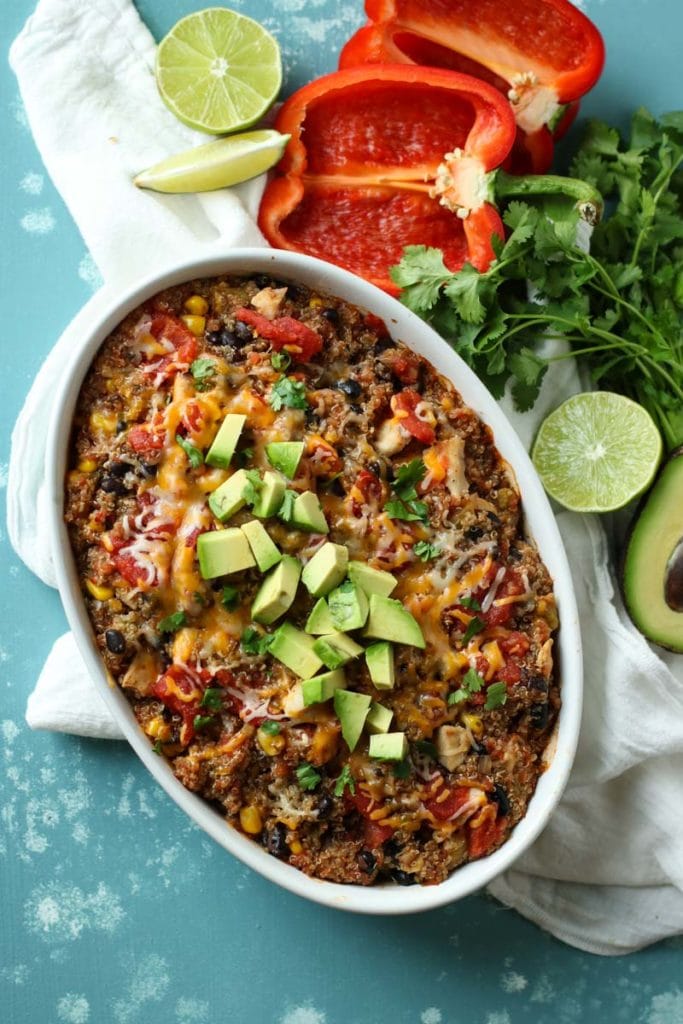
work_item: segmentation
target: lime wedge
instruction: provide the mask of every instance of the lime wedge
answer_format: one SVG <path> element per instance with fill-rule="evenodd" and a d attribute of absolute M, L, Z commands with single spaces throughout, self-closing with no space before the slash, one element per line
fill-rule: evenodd
<path fill-rule="evenodd" d="M 256 130 L 220 139 L 175 155 L 142 172 L 135 177 L 134 182 L 138 187 L 166 193 L 196 193 L 229 187 L 257 176 L 278 162 L 290 137 L 273 130 Z"/>
<path fill-rule="evenodd" d="M 606 512 L 621 508 L 642 493 L 653 480 L 662 454 L 662 440 L 658 429 L 647 411 L 635 402 L 618 394 L 597 391 L 577 395 L 567 400 L 549 415 L 541 425 L 533 447 L 532 459 L 547 493 L 568 509 L 581 512 Z"/>
<path fill-rule="evenodd" d="M 277 41 L 256 21 L 225 8 L 209 8 L 189 15 L 179 21 L 159 44 L 156 63 L 156 81 L 163 101 L 182 122 L 195 129 L 213 134 L 225 134 L 250 126 L 260 118 L 274 101 L 280 88 L 282 75 L 280 53 Z"/>

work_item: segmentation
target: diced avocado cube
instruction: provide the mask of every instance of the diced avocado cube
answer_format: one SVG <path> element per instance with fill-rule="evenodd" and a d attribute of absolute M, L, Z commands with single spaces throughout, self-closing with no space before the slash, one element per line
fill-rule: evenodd
<path fill-rule="evenodd" d="M 392 645 L 386 641 L 382 641 L 369 646 L 365 652 L 366 663 L 373 683 L 377 689 L 392 689 L 395 684 L 394 654 Z"/>
<path fill-rule="evenodd" d="M 369 609 L 368 599 L 363 591 L 349 580 L 347 580 L 329 594 L 328 603 L 334 630 L 342 632 L 360 628 L 365 625 Z"/>
<path fill-rule="evenodd" d="M 285 554 L 276 567 L 264 579 L 254 599 L 251 610 L 252 620 L 265 624 L 270 624 L 286 612 L 294 601 L 301 572 L 301 563 L 294 557 Z"/>
<path fill-rule="evenodd" d="M 243 492 L 249 481 L 245 469 L 240 469 L 214 491 L 209 498 L 209 506 L 214 515 L 222 522 L 226 521 L 247 503 Z"/>
<path fill-rule="evenodd" d="M 275 632 L 269 648 L 269 653 L 297 675 L 303 679 L 313 677 L 323 664 L 313 650 L 313 638 L 299 630 L 286 621 Z"/>
<path fill-rule="evenodd" d="M 300 529 L 316 533 L 326 534 L 330 531 L 317 495 L 309 490 L 297 496 L 294 502 L 292 520 L 293 524 Z"/>
<path fill-rule="evenodd" d="M 324 673 L 305 680 L 301 683 L 304 706 L 308 706 L 315 703 L 325 702 L 333 697 L 336 689 L 346 689 L 346 679 L 342 668 L 337 670 Z"/>
<path fill-rule="evenodd" d="M 347 690 L 339 689 L 334 692 L 334 708 L 341 725 L 342 735 L 348 746 L 350 751 L 354 750 L 362 732 L 372 699 L 367 695 Z"/>
<path fill-rule="evenodd" d="M 304 447 L 304 441 L 291 441 L 289 442 L 271 442 L 265 446 L 266 455 L 272 466 L 290 480 L 294 478 Z"/>
<path fill-rule="evenodd" d="M 252 510 L 255 515 L 261 518 L 267 518 L 276 514 L 281 505 L 285 490 L 285 483 L 273 473 L 268 470 L 264 475 L 262 484 L 256 501 L 253 506 Z"/>
<path fill-rule="evenodd" d="M 391 573 L 376 569 L 361 561 L 350 561 L 348 567 L 348 577 L 361 588 L 368 597 L 373 593 L 388 597 L 397 585 L 397 581 Z"/>
<path fill-rule="evenodd" d="M 304 568 L 302 575 L 302 581 L 312 596 L 321 596 L 326 594 L 340 583 L 346 575 L 346 570 L 348 563 L 348 549 L 343 545 L 326 542 L 313 556 Z"/>
<path fill-rule="evenodd" d="M 327 602 L 324 598 L 320 598 L 314 606 L 307 620 L 305 627 L 305 631 L 310 634 L 317 635 L 322 635 L 334 632 L 335 628 L 332 622 Z"/>
<path fill-rule="evenodd" d="M 221 468 L 228 468 L 232 458 L 246 419 L 246 415 L 238 414 L 228 414 L 224 419 L 205 457 L 205 461 L 208 465 Z"/>
<path fill-rule="evenodd" d="M 363 653 L 363 648 L 347 635 L 339 632 L 321 636 L 315 641 L 314 649 L 327 668 L 334 669 L 341 667 L 349 661 Z"/>
<path fill-rule="evenodd" d="M 394 732 L 392 733 L 377 734 L 370 737 L 369 750 L 369 754 L 371 757 L 388 761 L 403 761 L 408 753 L 408 742 L 404 732 Z"/>
<path fill-rule="evenodd" d="M 281 560 L 282 554 L 261 523 L 255 519 L 241 526 L 242 531 L 246 536 L 258 567 L 261 572 L 266 572 Z"/>
<path fill-rule="evenodd" d="M 395 642 L 418 647 L 424 649 L 426 645 L 420 626 L 410 612 L 405 609 L 400 601 L 372 593 L 369 600 L 369 613 L 365 631 L 366 636 Z"/>
<path fill-rule="evenodd" d="M 210 579 L 225 575 L 255 566 L 255 561 L 246 538 L 238 527 L 199 534 L 197 541 L 197 551 L 201 576 L 205 579 Z"/>
<path fill-rule="evenodd" d="M 372 734 L 387 733 L 389 729 L 393 715 L 393 711 L 383 705 L 376 702 L 372 702 L 367 716 L 365 726 L 368 732 Z"/>

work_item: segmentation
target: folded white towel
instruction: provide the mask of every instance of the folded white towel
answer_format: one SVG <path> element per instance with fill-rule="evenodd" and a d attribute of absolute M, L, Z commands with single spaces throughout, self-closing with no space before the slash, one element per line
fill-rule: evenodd
<path fill-rule="evenodd" d="M 196 135 L 174 120 L 158 99 L 152 75 L 154 43 L 128 0 L 43 0 L 12 48 L 11 56 L 34 135 L 48 170 L 67 203 L 107 283 L 66 330 L 35 380 L 14 431 L 8 488 L 9 535 L 21 559 L 49 585 L 55 581 L 41 517 L 44 444 L 51 392 L 65 351 L 114 290 L 179 257 L 263 242 L 253 220 L 263 182 L 202 197 L 166 197 L 138 193 L 129 181 L 134 172 L 199 140 Z M 625 618 L 610 577 L 605 536 L 596 519 L 563 512 L 557 517 L 572 567 L 584 634 L 586 690 L 581 741 L 567 793 L 542 836 L 509 872 L 490 886 L 490 892 L 566 942 L 604 955 L 626 952 L 683 930 L 683 764 L 683 658 L 663 658 L 653 652 Z M 114 738 L 120 735 L 88 678 L 71 635 L 57 639 L 27 706 L 27 720 L 32 727 Z M 555 363 L 532 415 L 520 416 L 506 410 L 527 445 L 544 414 L 579 386 L 570 362 Z"/>

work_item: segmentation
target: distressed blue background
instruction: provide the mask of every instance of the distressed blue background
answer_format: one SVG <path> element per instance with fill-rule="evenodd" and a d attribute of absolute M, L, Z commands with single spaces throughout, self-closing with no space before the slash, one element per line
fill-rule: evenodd
<path fill-rule="evenodd" d="M 0 737 L 4 763 L 0 779 L 0 865 L 3 898 L 0 913 L 0 1019 L 17 1024 L 196 1024 L 244 1022 L 271 1024 L 570 1024 L 581 1021 L 675 1024 L 683 1022 L 681 942 L 675 940 L 628 958 L 600 959 L 563 947 L 514 914 L 480 895 L 421 917 L 382 920 L 348 916 L 304 903 L 264 882 L 204 837 L 155 785 L 125 745 L 28 732 L 23 719 L 26 698 L 53 638 L 65 627 L 58 598 L 27 572 L 9 549 L 3 531 L 1 577 L 4 590 L 0 658 Z M 53 341 L 95 287 L 94 269 L 65 207 L 47 179 L 25 123 L 12 74 L 0 66 L 4 199 L 1 223 L 3 400 L 0 405 L 2 481 L 5 485 L 9 432 L 29 383 Z M 606 74 L 582 110 L 620 123 L 642 102 L 657 112 L 683 105 L 679 64 L 683 17 L 680 0 L 586 0 L 583 5 L 605 34 L 608 51 Z M 280 0 L 278 18 L 265 0 L 232 0 L 232 6 L 266 22 L 283 44 L 287 91 L 332 68 L 341 42 L 363 20 L 359 0 Z M 160 37 L 177 18 L 198 6 L 195 0 L 145 0 L 138 5 L 155 34 Z M 1 16 L 3 52 L 30 12 L 34 0 L 10 0 Z"/>

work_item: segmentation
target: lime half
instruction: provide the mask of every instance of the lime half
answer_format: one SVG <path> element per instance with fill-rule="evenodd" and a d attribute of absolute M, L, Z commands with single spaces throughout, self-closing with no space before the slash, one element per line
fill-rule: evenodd
<path fill-rule="evenodd" d="M 597 391 L 577 395 L 567 400 L 549 415 L 541 425 L 532 452 L 532 459 L 547 493 L 568 509 L 581 512 L 605 512 L 619 509 L 641 494 L 653 480 L 662 454 L 662 439 L 655 423 L 644 408 L 628 398 L 614 393 Z"/>
<path fill-rule="evenodd" d="M 260 118 L 274 101 L 280 88 L 282 75 L 280 53 L 277 41 L 256 21 L 225 8 L 208 8 L 182 18 L 159 44 L 156 65 L 156 80 L 163 101 L 179 119 L 192 128 L 212 134 L 224 134 L 248 127 Z"/>
<path fill-rule="evenodd" d="M 138 174 L 133 181 L 139 187 L 166 193 L 202 192 L 228 187 L 250 179 L 269 169 L 279 160 L 290 137 L 273 130 L 256 130 L 223 138 L 175 155 Z"/>

